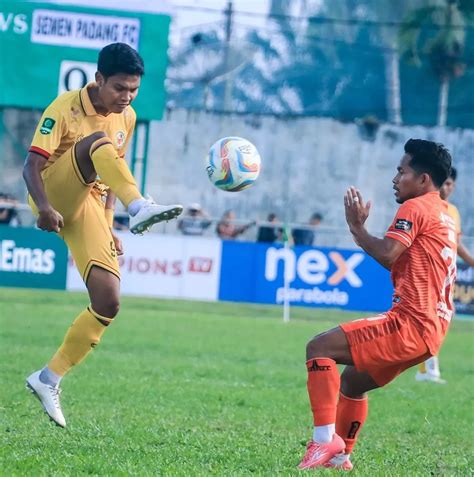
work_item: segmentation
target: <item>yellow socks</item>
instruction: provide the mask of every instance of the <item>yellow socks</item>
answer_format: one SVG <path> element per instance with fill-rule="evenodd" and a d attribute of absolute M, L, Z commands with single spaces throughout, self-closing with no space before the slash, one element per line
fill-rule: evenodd
<path fill-rule="evenodd" d="M 142 198 L 132 174 L 131 173 L 125 160 L 119 157 L 109 138 L 105 137 L 97 140 L 91 145 L 90 152 L 90 156 L 96 171 L 101 179 L 118 197 L 126 208 L 131 201 Z"/>
<path fill-rule="evenodd" d="M 93 348 L 98 345 L 107 325 L 113 320 L 97 314 L 90 306 L 80 313 L 71 326 L 68 331 L 61 346 L 48 364 L 48 368 L 56 374 L 62 377 L 75 365 L 79 364 Z"/>

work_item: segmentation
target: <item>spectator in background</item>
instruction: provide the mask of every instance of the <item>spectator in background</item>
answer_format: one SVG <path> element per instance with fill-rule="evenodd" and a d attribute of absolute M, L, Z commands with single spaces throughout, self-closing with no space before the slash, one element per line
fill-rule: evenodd
<path fill-rule="evenodd" d="M 243 233 L 255 224 L 255 220 L 249 223 L 244 225 L 235 225 L 236 216 L 234 210 L 227 210 L 223 215 L 216 228 L 216 232 L 219 237 L 224 240 L 232 240 Z"/>
<path fill-rule="evenodd" d="M 303 228 L 299 228 L 293 229 L 292 233 L 294 244 L 295 245 L 312 246 L 314 242 L 315 236 L 315 230 L 320 224 L 323 218 L 320 213 L 313 213 L 310 219 L 307 227 Z"/>
<path fill-rule="evenodd" d="M 447 200 L 454 191 L 457 177 L 457 171 L 455 167 L 451 167 L 450 177 L 445 181 L 440 189 L 440 195 L 442 199 L 448 202 L 448 214 L 452 217 L 456 224 L 457 242 L 458 247 L 457 252 L 458 256 L 462 258 L 465 263 L 471 267 L 474 267 L 474 257 L 463 243 L 461 238 L 462 236 L 461 219 L 460 214 L 456 206 Z"/>
<path fill-rule="evenodd" d="M 260 226 L 258 232 L 257 238 L 257 242 L 261 242 L 272 243 L 282 240 L 282 228 L 277 225 L 280 221 L 275 213 L 270 213 L 267 219 L 268 225 Z"/>
<path fill-rule="evenodd" d="M 0 193 L 0 225 L 8 225 L 12 227 L 17 227 L 21 225 L 21 221 L 15 206 L 18 202 L 11 194 Z"/>
<path fill-rule="evenodd" d="M 178 222 L 178 229 L 185 235 L 201 236 L 204 232 L 212 223 L 207 213 L 204 212 L 200 204 L 194 203 L 189 205 L 186 211 Z"/>

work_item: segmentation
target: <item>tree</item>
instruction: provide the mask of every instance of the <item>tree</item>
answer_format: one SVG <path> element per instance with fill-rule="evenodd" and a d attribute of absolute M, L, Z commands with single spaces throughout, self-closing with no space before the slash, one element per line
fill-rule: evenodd
<path fill-rule="evenodd" d="M 384 49 L 385 79 L 386 104 L 388 121 L 395 124 L 402 124 L 400 77 L 399 65 L 400 61 L 399 47 L 397 39 L 397 29 L 390 24 L 380 26 L 378 33 Z M 367 17 L 371 14 L 374 16 L 373 20 L 393 19 L 398 22 L 405 16 L 408 6 L 412 7 L 418 3 L 419 5 L 422 0 L 399 0 L 392 2 L 381 2 L 378 0 L 371 0 L 367 6 Z"/>
<path fill-rule="evenodd" d="M 407 61 L 419 67 L 422 63 L 422 57 L 426 57 L 440 82 L 440 88 L 438 104 L 438 115 L 437 122 L 438 126 L 445 126 L 447 121 L 449 86 L 451 80 L 460 76 L 464 73 L 466 65 L 464 61 L 465 31 L 465 23 L 474 17 L 474 6 L 472 1 L 463 0 L 442 0 L 428 6 L 416 9 L 410 12 L 403 23 L 399 31 L 399 43 L 400 51 Z"/>

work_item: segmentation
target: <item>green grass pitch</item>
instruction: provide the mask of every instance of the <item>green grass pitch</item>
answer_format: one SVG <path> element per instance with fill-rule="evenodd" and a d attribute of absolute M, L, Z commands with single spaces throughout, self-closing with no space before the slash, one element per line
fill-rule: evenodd
<path fill-rule="evenodd" d="M 150 299 L 124 298 L 120 315 L 104 336 L 101 344 L 85 362 L 64 379 L 62 401 L 68 429 L 56 428 L 44 415 L 37 400 L 24 389 L 24 377 L 45 363 L 56 349 L 73 318 L 88 303 L 85 295 L 77 293 L 0 289 L 0 317 L 1 409 L 0 474 L 5 476 L 154 475 L 192 476 L 197 475 L 300 475 L 296 468 L 311 432 L 311 416 L 306 394 L 305 343 L 314 334 L 361 315 L 352 313 L 298 308 L 292 310 L 292 322 L 282 324 L 280 308 L 228 303 L 206 303 Z M 414 382 L 414 370 L 410 370 L 385 388 L 371 393 L 369 416 L 353 455 L 354 476 L 419 476 L 473 475 L 473 340 L 474 322 L 454 321 L 440 357 L 442 370 L 448 386 Z M 303 474 L 335 475 L 339 472 L 324 469 Z"/>

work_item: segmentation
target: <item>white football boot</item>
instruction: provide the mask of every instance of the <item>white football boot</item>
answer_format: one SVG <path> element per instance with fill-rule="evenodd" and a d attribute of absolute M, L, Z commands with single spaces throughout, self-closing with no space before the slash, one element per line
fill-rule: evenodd
<path fill-rule="evenodd" d="M 429 372 L 425 372 L 423 373 L 419 371 L 418 371 L 415 376 L 416 381 L 427 381 L 432 382 L 438 384 L 446 384 L 446 380 L 442 379 L 440 376 Z"/>
<path fill-rule="evenodd" d="M 129 227 L 132 234 L 142 234 L 150 229 L 150 227 L 157 223 L 173 219 L 179 216 L 183 210 L 183 206 L 178 204 L 174 205 L 160 205 L 155 203 L 152 198 L 147 198 L 146 202 L 134 216 L 130 216 L 129 223 Z"/>
<path fill-rule="evenodd" d="M 26 381 L 26 387 L 38 398 L 49 417 L 53 421 L 60 427 L 66 427 L 66 422 L 61 409 L 59 396 L 61 391 L 59 386 L 55 387 L 44 383 L 39 378 L 41 371 L 40 369 L 29 376 Z"/>
<path fill-rule="evenodd" d="M 439 360 L 437 356 L 432 356 L 425 361 L 425 365 L 426 371 L 422 372 L 418 371 L 415 377 L 416 381 L 426 381 L 433 382 L 439 384 L 446 384 L 446 380 L 442 379 L 439 366 Z"/>

